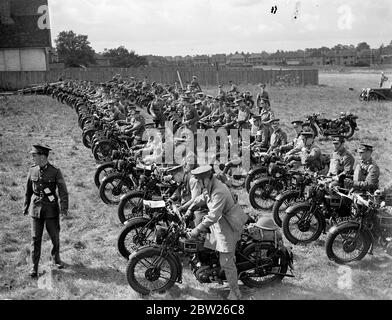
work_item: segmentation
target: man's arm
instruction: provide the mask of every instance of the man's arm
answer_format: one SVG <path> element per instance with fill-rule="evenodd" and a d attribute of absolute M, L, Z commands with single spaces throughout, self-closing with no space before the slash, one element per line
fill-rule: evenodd
<path fill-rule="evenodd" d="M 353 186 L 355 188 L 361 190 L 377 189 L 378 187 L 380 171 L 378 166 L 374 164 L 372 164 L 369 168 L 368 174 L 367 175 L 365 181 L 354 181 Z"/>
<path fill-rule="evenodd" d="M 33 194 L 33 190 L 31 178 L 31 172 L 29 171 L 27 179 L 25 195 L 24 208 L 24 215 L 27 215 L 31 200 L 31 198 Z"/>
<path fill-rule="evenodd" d="M 67 190 L 66 184 L 63 177 L 60 169 L 58 169 L 56 175 L 56 182 L 58 190 L 60 201 L 61 214 L 62 213 L 67 213 L 69 205 L 68 191 Z"/>
<path fill-rule="evenodd" d="M 211 200 L 208 204 L 208 208 L 209 210 L 208 214 L 204 217 L 203 221 L 196 227 L 197 230 L 201 232 L 205 231 L 219 220 L 223 213 L 223 211 L 225 204 L 225 197 L 223 193 L 220 192 L 213 195 Z"/>

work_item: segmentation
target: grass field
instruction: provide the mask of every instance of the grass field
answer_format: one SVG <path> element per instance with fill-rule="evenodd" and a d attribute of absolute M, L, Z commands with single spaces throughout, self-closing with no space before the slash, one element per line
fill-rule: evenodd
<path fill-rule="evenodd" d="M 117 252 L 116 239 L 122 227 L 116 216 L 116 207 L 104 205 L 100 199 L 93 180 L 96 165 L 89 149 L 85 148 L 81 141 L 81 131 L 77 124 L 77 116 L 74 110 L 47 97 L 33 96 L 29 97 L 13 97 L 7 100 L 0 100 L 0 283 L 0 299 L 142 299 L 128 285 L 124 274 L 126 263 Z M 360 129 L 347 145 L 352 152 L 361 140 L 366 140 L 375 146 L 374 157 L 381 169 L 381 185 L 386 186 L 392 181 L 391 144 L 392 103 L 360 103 L 358 99 L 360 87 L 377 86 L 378 76 L 371 80 L 371 85 L 366 85 L 367 77 L 330 74 L 320 74 L 320 86 L 293 88 L 268 88 L 275 115 L 282 120 L 284 129 L 291 137 L 290 122 L 312 112 L 325 112 L 327 117 L 337 116 L 341 111 L 355 112 L 359 117 L 358 124 Z M 293 247 L 296 278 L 285 278 L 280 285 L 257 290 L 242 287 L 246 299 L 392 299 L 392 259 L 377 248 L 372 256 L 366 256 L 364 260 L 342 268 L 327 259 L 324 250 L 325 234 L 320 239 L 311 245 Z M 26 177 L 31 160 L 28 152 L 32 143 L 40 141 L 53 147 L 54 151 L 49 160 L 61 169 L 67 183 L 70 196 L 70 215 L 61 221 L 61 255 L 67 269 L 59 271 L 50 269 L 49 259 L 51 244 L 45 230 L 41 259 L 39 281 L 28 278 L 30 259 L 30 218 L 23 216 L 22 211 Z M 227 294 L 228 286 L 200 285 L 186 268 L 183 284 L 179 284 L 165 294 L 156 294 L 148 299 L 220 299 Z M 332 150 L 331 144 L 327 139 L 317 142 L 327 153 Z M 240 191 L 240 202 L 247 206 L 246 211 L 252 211 L 245 193 Z M 256 92 L 256 87 L 240 88 L 246 89 Z M 207 92 L 216 93 L 211 87 Z M 349 86 L 355 91 L 348 91 Z"/>

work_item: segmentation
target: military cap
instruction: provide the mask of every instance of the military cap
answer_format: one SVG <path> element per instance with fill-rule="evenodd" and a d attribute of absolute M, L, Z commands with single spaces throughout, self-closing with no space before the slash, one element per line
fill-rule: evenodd
<path fill-rule="evenodd" d="M 191 93 L 192 92 L 188 90 L 183 93 L 186 95 L 190 95 Z"/>
<path fill-rule="evenodd" d="M 133 77 L 129 77 L 129 79 L 134 80 L 136 79 Z"/>
<path fill-rule="evenodd" d="M 190 99 L 190 97 L 185 95 L 182 95 L 180 99 L 183 101 L 189 101 Z"/>
<path fill-rule="evenodd" d="M 52 150 L 49 146 L 42 144 L 34 144 L 30 152 L 32 154 L 39 154 L 48 155 L 50 150 Z"/>
<path fill-rule="evenodd" d="M 314 137 L 314 133 L 311 131 L 302 131 L 301 134 L 302 136 L 307 137 Z"/>
<path fill-rule="evenodd" d="M 261 83 L 260 82 L 259 87 L 265 87 L 267 85 L 265 83 Z"/>
<path fill-rule="evenodd" d="M 213 99 L 213 96 L 209 95 L 206 95 L 207 98 L 212 99 Z"/>
<path fill-rule="evenodd" d="M 197 79 L 197 76 L 193 75 L 192 77 L 193 79 Z"/>
<path fill-rule="evenodd" d="M 196 100 L 194 103 L 194 105 L 202 104 L 202 101 L 200 100 Z"/>
<path fill-rule="evenodd" d="M 280 121 L 280 119 L 272 119 L 268 122 L 271 124 L 278 124 Z"/>
<path fill-rule="evenodd" d="M 222 85 L 218 85 L 218 88 L 222 88 Z"/>
<path fill-rule="evenodd" d="M 199 92 L 195 94 L 197 95 L 196 96 L 204 97 L 205 95 L 205 93 L 203 92 Z"/>
<path fill-rule="evenodd" d="M 343 143 L 345 142 L 345 138 L 342 136 L 333 136 L 332 139 L 332 143 Z"/>
<path fill-rule="evenodd" d="M 201 177 L 210 174 L 212 171 L 212 167 L 209 165 L 203 165 L 205 166 L 201 166 L 191 171 L 192 174 L 196 177 Z"/>
<path fill-rule="evenodd" d="M 304 123 L 302 120 L 301 120 L 295 120 L 290 123 L 294 125 L 296 124 L 301 125 Z"/>
<path fill-rule="evenodd" d="M 357 148 L 357 152 L 373 151 L 373 146 L 369 145 L 370 144 L 361 143 L 358 149 Z"/>
<path fill-rule="evenodd" d="M 253 114 L 252 117 L 253 119 L 257 120 L 261 119 L 261 115 Z"/>
<path fill-rule="evenodd" d="M 238 104 L 244 101 L 243 100 L 242 98 L 237 98 L 239 99 L 235 99 L 234 102 L 236 104 Z"/>
<path fill-rule="evenodd" d="M 135 113 L 140 113 L 142 111 L 139 109 L 134 108 L 136 109 L 135 110 L 134 109 Z"/>

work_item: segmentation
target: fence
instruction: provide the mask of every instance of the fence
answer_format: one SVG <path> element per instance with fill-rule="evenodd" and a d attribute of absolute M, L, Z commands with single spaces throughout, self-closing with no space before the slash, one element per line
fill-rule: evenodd
<path fill-rule="evenodd" d="M 85 80 L 99 82 L 104 82 L 111 79 L 116 74 L 120 74 L 123 76 L 132 76 L 141 81 L 147 75 L 150 82 L 154 81 L 166 84 L 172 84 L 178 79 L 177 74 L 179 70 L 184 86 L 186 81 L 191 81 L 193 75 L 197 75 L 200 86 L 215 86 L 218 84 L 227 84 L 230 79 L 237 84 L 251 84 L 266 83 L 270 85 L 318 85 L 318 69 L 278 70 L 248 69 L 222 69 L 218 71 L 214 68 L 167 68 L 163 67 L 151 68 L 142 67 L 140 68 L 106 68 L 84 69 L 71 68 L 62 70 L 42 71 L 22 71 L 18 72 L 12 71 L 0 72 L 0 90 L 15 90 L 47 82 L 57 82 L 61 74 L 65 79 Z"/>

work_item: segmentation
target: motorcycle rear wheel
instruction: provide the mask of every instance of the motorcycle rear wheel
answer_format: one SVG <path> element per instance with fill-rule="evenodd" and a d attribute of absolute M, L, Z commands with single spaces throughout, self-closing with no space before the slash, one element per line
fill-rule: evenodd
<path fill-rule="evenodd" d="M 258 269 L 264 269 L 260 272 L 257 272 L 257 268 L 249 270 L 242 274 L 240 280 L 247 286 L 253 288 L 260 288 L 270 284 L 281 282 L 288 269 L 288 264 L 283 257 L 284 253 L 282 251 L 275 249 L 274 244 L 262 243 L 253 243 L 244 249 L 243 254 L 245 256 L 252 261 L 258 266 Z M 281 274 L 269 274 L 269 272 L 275 272 Z M 252 270 L 252 274 L 247 272 Z M 261 268 L 260 264 L 265 266 Z M 278 264 L 279 260 L 281 264 Z"/>
<path fill-rule="evenodd" d="M 170 255 L 162 256 L 159 248 L 147 247 L 135 254 L 129 261 L 126 268 L 126 277 L 129 284 L 135 291 L 143 295 L 147 295 L 155 292 L 162 293 L 173 287 L 178 276 L 178 272 L 176 263 Z"/>
<path fill-rule="evenodd" d="M 346 264 L 350 262 L 363 259 L 369 250 L 371 245 L 371 240 L 365 233 L 361 232 L 358 235 L 359 229 L 357 226 L 348 226 L 345 228 L 338 228 L 333 232 L 328 234 L 325 246 L 327 257 L 331 260 L 339 264 Z M 349 254 L 354 253 L 353 256 Z"/>

